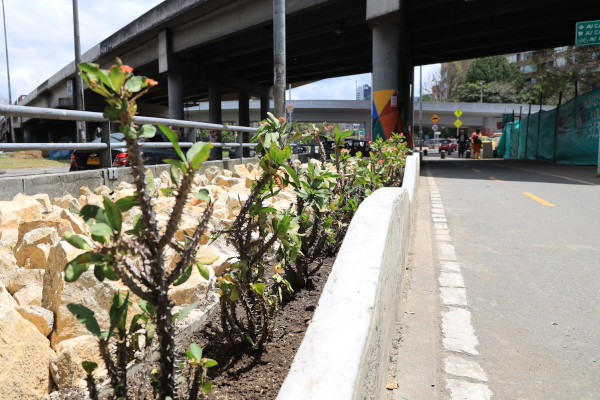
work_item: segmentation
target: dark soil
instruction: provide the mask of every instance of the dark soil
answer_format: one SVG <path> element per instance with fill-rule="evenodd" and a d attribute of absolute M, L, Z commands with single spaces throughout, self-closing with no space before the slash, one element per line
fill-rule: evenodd
<path fill-rule="evenodd" d="M 209 378 L 213 384 L 212 391 L 206 398 L 211 399 L 244 400 L 262 400 L 275 399 L 282 384 L 289 370 L 294 357 L 301 343 L 307 328 L 310 323 L 321 294 L 334 262 L 336 258 L 329 258 L 313 278 L 310 287 L 298 291 L 286 302 L 281 306 L 272 340 L 261 350 L 234 348 L 228 344 L 221 330 L 220 313 L 202 330 L 193 335 L 190 341 L 205 347 L 203 356 L 217 360 L 219 365 L 209 370 Z"/>

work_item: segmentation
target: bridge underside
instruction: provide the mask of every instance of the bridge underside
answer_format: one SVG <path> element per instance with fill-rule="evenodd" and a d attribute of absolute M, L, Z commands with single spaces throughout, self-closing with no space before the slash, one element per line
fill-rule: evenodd
<path fill-rule="evenodd" d="M 389 65 L 392 74 L 401 75 L 398 80 L 401 97 L 408 99 L 408 88 L 412 78 L 408 72 L 413 66 L 573 44 L 575 22 L 598 18 L 591 16 L 589 2 L 580 0 L 510 0 L 493 2 L 482 0 L 399 0 L 390 13 L 367 21 L 368 7 L 381 0 L 287 0 L 286 24 L 287 82 L 295 86 L 321 79 L 375 71 L 374 63 L 380 62 L 374 54 L 373 30 L 382 24 L 402 25 L 393 45 L 401 56 L 398 65 Z M 273 74 L 273 47 L 272 0 L 170 0 L 161 4 L 107 39 L 85 54 L 81 59 L 96 62 L 107 68 L 117 56 L 136 68 L 136 73 L 149 76 L 160 82 L 144 99 L 144 106 L 151 115 L 167 116 L 174 100 L 169 98 L 169 86 L 179 81 L 178 104 L 191 105 L 209 99 L 210 88 L 224 100 L 234 100 L 242 96 L 265 98 L 272 96 Z M 73 79 L 75 70 L 71 63 L 26 98 L 24 104 L 40 106 L 58 107 L 66 91 L 67 81 Z M 86 91 L 85 102 L 87 111 L 101 111 L 104 106 L 96 96 Z M 62 101 L 69 109 L 74 104 Z"/>

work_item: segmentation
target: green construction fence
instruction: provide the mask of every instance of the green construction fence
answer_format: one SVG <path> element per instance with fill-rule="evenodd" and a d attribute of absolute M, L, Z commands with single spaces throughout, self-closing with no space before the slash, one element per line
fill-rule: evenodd
<path fill-rule="evenodd" d="M 531 114 L 520 120 L 506 124 L 503 130 L 503 134 L 497 146 L 497 155 L 502 158 L 539 160 L 572 165 L 598 165 L 598 158 L 600 127 L 600 88 L 576 97 L 552 110 Z"/>

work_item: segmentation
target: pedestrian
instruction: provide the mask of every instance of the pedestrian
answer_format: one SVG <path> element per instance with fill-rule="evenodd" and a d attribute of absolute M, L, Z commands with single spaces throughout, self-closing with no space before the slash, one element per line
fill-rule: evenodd
<path fill-rule="evenodd" d="M 467 133 L 463 130 L 461 130 L 459 135 L 457 138 L 459 146 L 458 149 L 458 158 L 463 157 L 465 156 L 465 152 L 468 150 L 470 141 Z"/>
<path fill-rule="evenodd" d="M 472 134 L 471 139 L 471 144 L 473 151 L 473 158 L 476 159 L 480 159 L 481 157 L 482 140 L 481 138 L 480 129 L 476 129 L 476 131 Z"/>

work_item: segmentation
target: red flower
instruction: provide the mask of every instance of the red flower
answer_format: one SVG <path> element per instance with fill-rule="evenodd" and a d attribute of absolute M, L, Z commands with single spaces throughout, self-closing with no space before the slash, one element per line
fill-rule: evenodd
<path fill-rule="evenodd" d="M 146 79 L 145 83 L 149 86 L 154 86 L 158 84 L 158 82 L 150 78 L 146 78 Z"/>
<path fill-rule="evenodd" d="M 378 164 L 382 164 L 383 162 L 383 160 L 378 160 Z"/>
<path fill-rule="evenodd" d="M 348 149 L 344 148 L 340 150 L 342 154 L 343 153 L 347 153 L 350 151 Z"/>
<path fill-rule="evenodd" d="M 127 65 L 121 65 L 121 69 L 125 72 L 127 73 L 131 73 L 133 72 L 133 68 Z"/>
<path fill-rule="evenodd" d="M 286 120 L 285 119 L 284 117 L 280 117 L 278 118 L 280 123 L 282 123 Z"/>

